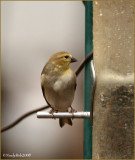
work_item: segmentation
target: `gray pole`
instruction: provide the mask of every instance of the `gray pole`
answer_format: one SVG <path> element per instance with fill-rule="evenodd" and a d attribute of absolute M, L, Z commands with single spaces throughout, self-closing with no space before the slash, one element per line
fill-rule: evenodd
<path fill-rule="evenodd" d="M 94 59 L 94 63 L 96 71 L 96 76 L 97 80 L 94 100 L 93 127 L 93 159 L 134 159 L 134 1 L 94 1 L 93 4 L 93 23 Z"/>

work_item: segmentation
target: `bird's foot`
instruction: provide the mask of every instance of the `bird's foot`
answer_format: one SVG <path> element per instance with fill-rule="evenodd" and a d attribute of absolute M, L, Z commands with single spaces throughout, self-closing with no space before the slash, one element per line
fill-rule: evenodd
<path fill-rule="evenodd" d="M 70 113 L 72 113 L 73 117 L 72 120 L 74 117 L 74 113 L 78 111 L 74 109 L 73 110 L 72 106 L 70 106 L 70 110 L 71 108 Z"/>
<path fill-rule="evenodd" d="M 52 108 L 49 112 L 51 115 L 52 113 L 52 119 L 57 119 L 55 118 L 53 113 L 56 111 Z"/>

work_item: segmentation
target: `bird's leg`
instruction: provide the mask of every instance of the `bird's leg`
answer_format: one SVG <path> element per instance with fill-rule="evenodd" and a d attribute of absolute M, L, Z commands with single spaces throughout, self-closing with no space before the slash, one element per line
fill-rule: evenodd
<path fill-rule="evenodd" d="M 73 109 L 72 106 L 70 106 L 71 110 L 70 112 L 73 113 L 77 112 L 77 110 Z"/>
<path fill-rule="evenodd" d="M 49 112 L 51 115 L 52 113 L 52 118 L 55 119 L 53 113 L 56 111 L 52 108 Z"/>
<path fill-rule="evenodd" d="M 70 113 L 72 113 L 73 117 L 72 120 L 74 117 L 74 113 L 78 111 L 74 109 L 73 110 L 72 106 L 70 106 L 70 110 L 71 108 Z"/>

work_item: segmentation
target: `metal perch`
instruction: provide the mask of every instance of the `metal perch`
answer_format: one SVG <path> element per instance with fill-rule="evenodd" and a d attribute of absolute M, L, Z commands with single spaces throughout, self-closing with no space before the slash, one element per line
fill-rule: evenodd
<path fill-rule="evenodd" d="M 47 112 L 37 112 L 37 118 L 90 118 L 90 112 L 76 112 L 72 113 L 66 112 L 57 112 L 53 113 L 53 116 L 51 113 Z"/>

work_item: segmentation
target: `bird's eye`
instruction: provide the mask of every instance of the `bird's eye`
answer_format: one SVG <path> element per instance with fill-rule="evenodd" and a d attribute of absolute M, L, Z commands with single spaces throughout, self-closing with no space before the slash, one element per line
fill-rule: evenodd
<path fill-rule="evenodd" d="M 65 56 L 66 59 L 70 57 L 69 56 Z"/>

